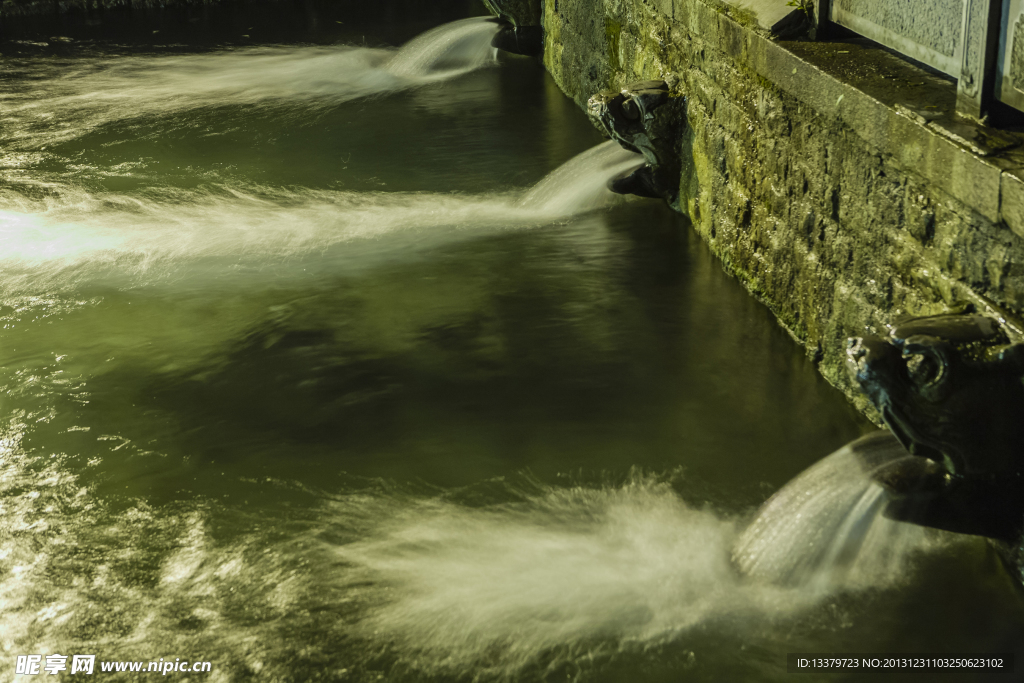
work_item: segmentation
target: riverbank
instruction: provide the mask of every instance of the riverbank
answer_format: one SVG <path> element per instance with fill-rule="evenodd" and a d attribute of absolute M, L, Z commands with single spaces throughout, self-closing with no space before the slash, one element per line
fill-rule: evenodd
<path fill-rule="evenodd" d="M 1021 337 L 1024 286 L 1024 155 L 1018 146 L 1022 136 L 955 120 L 956 82 L 853 34 L 833 41 L 779 40 L 744 8 L 710 0 L 562 0 L 544 5 L 545 65 L 563 91 L 581 106 L 596 92 L 640 80 L 662 79 L 687 99 L 686 128 L 679 151 L 682 161 L 679 205 L 728 270 L 763 302 L 818 363 L 821 373 L 870 416 L 873 412 L 845 372 L 845 339 L 851 336 L 881 332 L 899 316 L 944 312 L 967 304 L 1003 320 L 1010 338 Z"/>

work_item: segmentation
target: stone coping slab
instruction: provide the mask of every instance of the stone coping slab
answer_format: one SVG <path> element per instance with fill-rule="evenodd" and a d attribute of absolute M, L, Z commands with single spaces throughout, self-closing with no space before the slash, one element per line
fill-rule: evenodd
<path fill-rule="evenodd" d="M 919 175 L 994 223 L 1002 221 L 1017 234 L 1024 237 L 1018 193 L 1014 192 L 1005 211 L 1001 205 L 1002 174 L 1008 174 L 1007 184 L 1024 182 L 1024 157 L 1019 150 L 1008 152 L 1024 143 L 1024 134 L 1018 131 L 992 130 L 973 122 L 955 121 L 956 81 L 894 54 L 878 44 L 859 38 L 833 42 L 775 41 L 716 10 L 712 4 L 691 0 L 673 0 L 672 5 L 688 5 L 690 30 L 700 30 L 705 38 L 783 91 L 813 107 L 819 114 L 840 119 L 875 150 L 893 155 L 906 170 Z M 966 136 L 955 133 L 957 128 L 973 131 L 978 138 L 995 138 L 1000 143 L 977 146 Z"/>

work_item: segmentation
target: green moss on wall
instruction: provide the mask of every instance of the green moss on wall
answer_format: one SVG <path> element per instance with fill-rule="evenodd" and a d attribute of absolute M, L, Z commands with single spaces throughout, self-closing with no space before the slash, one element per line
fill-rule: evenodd
<path fill-rule="evenodd" d="M 725 266 L 776 313 L 780 322 L 805 344 L 826 378 L 847 392 L 861 410 L 868 408 L 845 372 L 845 338 L 882 329 L 898 315 L 939 313 L 962 301 L 990 301 L 1016 312 L 1024 308 L 1024 240 L 948 195 L 896 155 L 879 153 L 837 117 L 833 108 L 797 99 L 753 68 L 755 57 L 764 69 L 767 37 L 744 25 L 745 18 L 709 0 L 560 0 L 557 12 L 546 2 L 546 63 L 560 86 L 581 105 L 596 91 L 637 79 L 670 79 L 675 93 L 688 96 L 686 131 L 679 145 L 681 176 L 679 208 Z M 888 138 L 897 139 L 900 129 L 893 128 Z"/>
<path fill-rule="evenodd" d="M 621 70 L 619 55 L 620 51 L 621 24 L 609 18 L 605 18 L 605 31 L 607 46 L 609 68 L 613 74 Z"/>

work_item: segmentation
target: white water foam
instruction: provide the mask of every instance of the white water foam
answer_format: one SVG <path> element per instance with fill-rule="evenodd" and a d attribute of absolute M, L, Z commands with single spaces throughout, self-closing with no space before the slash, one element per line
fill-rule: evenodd
<path fill-rule="evenodd" d="M 6 606 L 0 624 L 4 645 L 29 652 L 91 647 L 110 659 L 148 659 L 157 655 L 203 653 L 226 673 L 248 668 L 274 679 L 295 680 L 296 650 L 349 667 L 372 666 L 372 658 L 382 651 L 415 670 L 440 674 L 473 672 L 508 679 L 540 660 L 654 644 L 727 613 L 791 612 L 794 597 L 770 587 L 746 588 L 727 560 L 734 525 L 683 503 L 667 485 L 645 480 L 612 489 L 542 489 L 515 503 L 478 508 L 381 490 L 343 496 L 319 511 L 320 526 L 280 535 L 273 513 L 252 522 L 272 532 L 245 534 L 231 543 L 213 541 L 209 510 L 154 510 L 143 503 L 119 514 L 92 507 L 88 491 L 68 496 L 60 514 L 42 512 L 76 484 L 48 475 L 23 481 L 35 496 L 17 496 L 10 512 L 17 533 L 0 541 L 0 600 Z M 87 564 L 67 555 L 61 537 L 90 550 Z M 318 539 L 325 535 L 355 539 L 344 545 Z M 311 629 L 320 634 L 315 642 L 295 637 Z M 326 615 L 332 626 L 316 623 Z"/>
<path fill-rule="evenodd" d="M 773 496 L 762 508 L 738 540 L 734 552 L 735 564 L 748 576 L 780 584 L 827 590 L 836 585 L 893 583 L 906 578 L 916 553 L 951 543 L 951 534 L 887 519 L 881 513 L 890 498 L 888 493 L 870 478 L 870 467 L 865 466 L 856 448 L 847 445 L 804 471 Z M 905 452 L 897 445 L 894 457 L 906 456 Z"/>
<path fill-rule="evenodd" d="M 641 476 L 622 486 L 556 488 L 535 484 L 523 488 L 492 481 L 488 498 L 507 501 L 469 507 L 445 495 L 428 497 L 381 485 L 323 500 L 298 526 L 294 510 L 265 511 L 241 527 L 248 530 L 232 541 L 212 541 L 211 512 L 204 507 L 157 511 L 142 504 L 120 514 L 93 507 L 89 491 L 54 476 L 55 468 L 27 478 L 12 470 L 13 459 L 1 484 L 31 493 L 14 497 L 8 516 L 17 533 L 0 542 L 0 599 L 7 607 L 0 621 L 4 642 L 27 651 L 62 651 L 67 645 L 96 647 L 111 659 L 146 659 L 158 643 L 165 653 L 204 652 L 227 672 L 249 668 L 267 677 L 294 680 L 298 647 L 319 666 L 333 657 L 338 666 L 376 670 L 379 657 L 425 675 L 472 674 L 479 679 L 519 680 L 524 670 L 548 669 L 671 644 L 679 648 L 710 631 L 736 636 L 805 615 L 831 593 L 744 577 L 729 558 L 738 536 L 737 521 L 685 503 L 666 482 Z M 892 586 L 894 576 L 877 573 L 832 583 L 831 590 Z M 87 564 L 64 552 L 65 538 L 91 550 Z M 100 622 L 93 615 L 108 612 L 116 604 L 119 612 Z M 305 632 L 318 632 L 317 643 L 295 637 Z M 131 637 L 111 637 L 127 624 Z M 82 638 L 84 626 L 101 642 Z M 185 616 L 194 626 L 181 628 Z"/>
<path fill-rule="evenodd" d="M 410 88 L 449 79 L 495 63 L 496 50 L 489 45 L 498 25 L 479 17 L 449 23 L 418 36 L 398 50 L 343 46 L 321 47 L 252 47 L 198 55 L 89 59 L 77 59 L 70 63 L 41 60 L 23 66 L 32 73 L 32 87 L 22 92 L 9 92 L 0 98 L 9 133 L 0 139 L 23 150 L 37 148 L 79 136 L 103 124 L 150 115 L 166 115 L 198 107 L 254 105 L 305 102 L 313 106 L 333 106 L 352 99 Z"/>
<path fill-rule="evenodd" d="M 636 164 L 640 156 L 620 149 L 613 143 L 604 143 L 575 157 L 524 194 L 514 192 L 479 196 L 423 193 L 366 193 L 320 190 L 233 186 L 194 190 L 158 188 L 131 195 L 91 192 L 71 187 L 47 186 L 44 199 L 32 199 L 12 190 L 0 190 L 0 290 L 13 294 L 71 286 L 91 278 L 128 277 L 135 285 L 161 279 L 190 261 L 216 259 L 221 267 L 246 261 L 266 263 L 307 254 L 322 254 L 343 243 L 362 242 L 360 254 L 387 252 L 389 243 L 380 239 L 404 233 L 407 240 L 393 249 L 422 248 L 496 230 L 540 226 L 608 205 L 618 197 L 605 188 L 607 181 L 624 167 Z"/>
<path fill-rule="evenodd" d="M 373 528 L 363 531 L 367 538 L 336 549 L 350 567 L 343 580 L 368 584 L 363 600 L 376 605 L 355 626 L 355 635 L 384 642 L 423 669 L 467 669 L 509 675 L 538 657 L 558 650 L 616 648 L 626 642 L 650 644 L 727 612 L 743 612 L 758 604 L 767 608 L 777 590 L 760 588 L 752 596 L 729 565 L 729 548 L 735 529 L 730 522 L 686 505 L 667 485 L 639 481 L 623 488 L 551 490 L 519 503 L 478 509 L 433 500 L 379 511 Z M 338 518 L 353 518 L 353 507 L 366 502 L 354 500 L 337 503 Z"/>
<path fill-rule="evenodd" d="M 599 489 L 549 489 L 512 504 L 470 508 L 438 500 L 389 504 L 356 497 L 335 504 L 336 519 L 365 521 L 360 540 L 336 548 L 346 565 L 336 581 L 361 592 L 360 602 L 371 606 L 353 627 L 353 635 L 386 644 L 416 668 L 434 672 L 471 670 L 508 679 L 542 659 L 553 667 L 562 661 L 652 647 L 669 641 L 685 644 L 689 631 L 727 624 L 764 623 L 794 616 L 819 604 L 833 590 L 891 586 L 908 576 L 882 573 L 861 574 L 854 583 L 836 578 L 821 590 L 808 590 L 806 585 L 783 585 L 746 576 L 732 563 L 731 554 L 738 537 L 736 521 L 686 504 L 667 484 L 641 478 L 623 487 Z"/>

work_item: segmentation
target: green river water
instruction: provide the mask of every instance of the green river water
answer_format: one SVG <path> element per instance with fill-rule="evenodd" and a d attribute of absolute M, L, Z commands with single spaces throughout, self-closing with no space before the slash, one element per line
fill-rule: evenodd
<path fill-rule="evenodd" d="M 11 679 L 17 654 L 95 654 L 98 661 L 209 660 L 210 673 L 168 673 L 169 679 L 195 681 L 766 681 L 787 680 L 786 652 L 1019 652 L 1024 632 L 1024 602 L 986 544 L 977 539 L 929 538 L 888 579 L 817 589 L 772 586 L 739 576 L 730 563 L 730 545 L 758 505 L 804 468 L 872 427 L 820 378 L 802 350 L 711 256 L 683 219 L 657 201 L 616 198 L 601 189 L 611 170 L 636 161 L 607 145 L 532 192 L 529 188 L 603 139 L 533 60 L 491 55 L 485 23 L 460 23 L 465 50 L 418 62 L 371 35 L 358 45 L 267 42 L 251 46 L 132 48 L 106 43 L 4 44 L 0 116 L 0 678 Z M 979 673 L 909 675 L 914 680 L 1009 680 Z M 154 680 L 160 673 L 97 673 L 109 680 Z"/>

